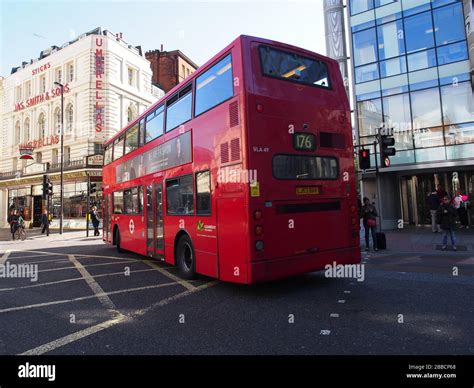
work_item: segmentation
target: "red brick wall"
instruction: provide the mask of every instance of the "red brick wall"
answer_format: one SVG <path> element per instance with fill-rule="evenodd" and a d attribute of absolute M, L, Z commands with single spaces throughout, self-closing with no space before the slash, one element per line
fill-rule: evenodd
<path fill-rule="evenodd" d="M 151 62 L 152 77 L 152 81 L 162 87 L 165 93 L 172 89 L 178 83 L 178 79 L 176 71 L 177 55 L 170 55 L 166 52 L 161 52 L 157 50 L 156 51 L 146 52 L 145 55 L 146 59 Z"/>

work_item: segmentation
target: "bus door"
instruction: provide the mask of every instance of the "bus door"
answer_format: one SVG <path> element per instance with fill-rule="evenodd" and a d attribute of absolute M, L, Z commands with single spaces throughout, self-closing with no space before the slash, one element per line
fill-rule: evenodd
<path fill-rule="evenodd" d="M 147 218 L 146 222 L 147 238 L 147 256 L 164 259 L 163 211 L 162 200 L 162 183 L 154 183 L 146 186 L 146 200 Z"/>
<path fill-rule="evenodd" d="M 106 194 L 105 196 L 104 205 L 103 210 L 104 208 L 103 229 L 104 239 L 107 243 L 111 243 L 111 238 L 110 231 L 111 223 L 112 205 L 111 194 Z"/>

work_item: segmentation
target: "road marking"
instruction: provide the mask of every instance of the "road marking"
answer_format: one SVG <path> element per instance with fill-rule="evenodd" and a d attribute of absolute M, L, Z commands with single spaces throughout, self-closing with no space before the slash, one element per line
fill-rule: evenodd
<path fill-rule="evenodd" d="M 85 267 L 95 267 L 100 266 L 113 265 L 129 263 L 134 263 L 135 261 L 131 260 L 133 261 L 115 262 L 104 263 L 94 264 L 89 264 L 83 266 Z M 55 268 L 40 270 L 37 272 L 48 272 L 64 270 L 71 269 L 76 269 L 76 267 L 72 266 L 70 267 L 65 267 Z"/>
<path fill-rule="evenodd" d="M 58 339 L 24 352 L 19 355 L 41 355 L 71 343 L 79 340 L 116 325 L 129 319 L 126 316 L 122 315 L 115 318 L 79 331 Z"/>
<path fill-rule="evenodd" d="M 339 316 L 339 314 L 337 313 L 331 313 L 330 316 L 332 318 L 338 318 Z"/>
<path fill-rule="evenodd" d="M 345 300 L 338 300 L 338 303 L 342 304 L 346 302 Z"/>
<path fill-rule="evenodd" d="M 115 305 L 109 297 L 102 288 L 85 268 L 72 254 L 68 254 L 68 259 L 72 262 L 88 285 L 96 296 L 101 304 L 108 309 L 110 313 L 117 314 L 121 314 L 117 309 Z"/>
<path fill-rule="evenodd" d="M 25 289 L 38 287 L 58 284 L 76 281 L 83 280 L 82 276 L 77 278 L 73 278 L 50 282 L 35 284 L 26 286 L 14 287 L 0 289 L 0 292 L 7 291 L 12 291 L 21 289 Z M 123 271 L 118 272 L 110 273 L 95 275 L 91 275 L 94 279 L 96 278 L 110 276 L 115 276 L 120 275 L 125 276 Z M 151 269 L 144 269 L 140 270 L 130 271 L 130 274 L 133 274 L 143 272 L 151 272 L 156 270 L 149 268 Z"/>
<path fill-rule="evenodd" d="M 20 264 L 31 264 L 44 263 L 51 262 L 58 263 L 62 263 L 69 262 L 68 259 L 58 260 L 58 258 L 54 259 L 44 260 L 37 261 L 23 262 L 17 263 Z M 17 259 L 17 257 L 10 257 L 10 260 L 15 259 Z M 22 256 L 21 258 L 23 258 Z"/>
<path fill-rule="evenodd" d="M 98 295 L 89 295 L 87 296 L 79 297 L 71 299 L 67 299 L 40 303 L 30 305 L 13 307 L 0 310 L 0 313 L 8 313 L 8 312 L 24 310 L 34 308 L 51 306 L 52 305 L 64 304 L 97 298 Z M 104 293 L 104 295 L 113 295 L 122 293 L 139 291 L 169 286 L 178 285 L 174 282 L 170 283 L 166 283 L 155 285 L 146 286 L 133 288 L 129 289 L 125 289 L 114 291 Z M 101 294 L 98 296 L 103 296 Z"/>
<path fill-rule="evenodd" d="M 41 355 L 69 344 L 92 335 L 96 333 L 124 322 L 129 321 L 134 318 L 143 315 L 152 310 L 166 305 L 173 301 L 203 290 L 219 283 L 220 282 L 216 280 L 195 288 L 192 290 L 187 290 L 173 296 L 164 299 L 151 306 L 148 308 L 139 310 L 127 316 L 121 316 L 79 331 L 37 347 L 19 354 L 21 355 Z M 177 283 L 170 283 L 174 285 Z"/>
<path fill-rule="evenodd" d="M 25 258 L 38 257 L 49 256 L 45 254 L 36 254 L 38 255 L 34 255 L 18 256 L 14 256 L 10 258 L 12 259 L 20 259 Z M 14 252 L 17 253 L 21 253 L 21 251 L 16 251 L 18 252 Z"/>
<path fill-rule="evenodd" d="M 165 276 L 175 281 L 181 285 L 189 290 L 192 290 L 196 288 L 195 286 L 179 277 L 165 270 L 161 267 L 155 263 L 149 260 L 143 260 L 143 262 L 159 272 Z"/>
<path fill-rule="evenodd" d="M 0 259 L 0 264 L 4 264 L 10 255 L 11 251 L 12 250 L 6 250 L 5 252 Z"/>
<path fill-rule="evenodd" d="M 143 260 L 139 259 L 136 259 L 123 257 L 107 256 L 99 255 L 79 254 L 75 254 L 76 258 L 80 258 L 84 257 L 89 258 L 89 257 L 94 258 L 105 258 L 117 260 L 133 260 L 139 262 Z M 34 250 L 32 251 L 24 251 L 26 252 L 39 253 L 47 255 L 55 255 L 64 256 L 68 254 L 63 253 L 55 253 L 46 251 L 42 251 Z"/>
<path fill-rule="evenodd" d="M 349 294 L 352 292 L 348 290 L 345 290 L 344 293 Z"/>
<path fill-rule="evenodd" d="M 331 331 L 326 329 L 322 329 L 320 332 L 320 335 L 330 335 Z"/>

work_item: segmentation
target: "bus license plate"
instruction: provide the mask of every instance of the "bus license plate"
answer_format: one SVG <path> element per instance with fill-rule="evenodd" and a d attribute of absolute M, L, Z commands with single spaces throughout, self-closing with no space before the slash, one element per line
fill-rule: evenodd
<path fill-rule="evenodd" d="M 320 187 L 318 186 L 308 186 L 304 187 L 296 187 L 296 194 L 299 195 L 316 195 L 320 194 Z"/>

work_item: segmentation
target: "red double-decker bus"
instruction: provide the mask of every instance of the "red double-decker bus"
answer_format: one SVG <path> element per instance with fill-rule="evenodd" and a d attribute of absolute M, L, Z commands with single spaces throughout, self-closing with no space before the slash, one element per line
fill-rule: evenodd
<path fill-rule="evenodd" d="M 118 249 L 131 251 L 177 265 L 186 279 L 201 274 L 231 282 L 250 284 L 323 269 L 327 263 L 351 264 L 360 262 L 358 210 L 356 196 L 349 104 L 337 63 L 329 58 L 291 45 L 249 36 L 240 36 L 106 143 L 103 173 L 104 215 L 104 240 Z"/>

